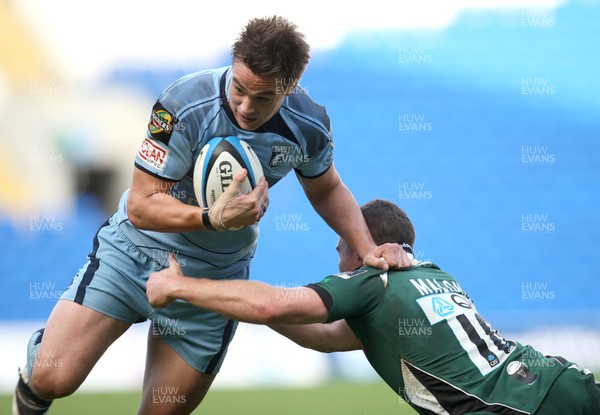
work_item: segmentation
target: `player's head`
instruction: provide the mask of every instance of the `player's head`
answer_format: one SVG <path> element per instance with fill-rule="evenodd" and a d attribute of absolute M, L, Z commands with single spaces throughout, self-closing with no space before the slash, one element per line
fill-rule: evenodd
<path fill-rule="evenodd" d="M 248 67 L 254 74 L 265 77 L 280 77 L 298 80 L 301 76 L 310 58 L 310 48 L 304 38 L 303 34 L 298 31 L 295 24 L 280 16 L 273 16 L 262 18 L 256 18 L 249 21 L 232 48 L 232 54 L 233 62 L 239 61 Z"/>
<path fill-rule="evenodd" d="M 255 130 L 274 116 L 280 108 L 285 97 L 293 92 L 309 60 L 309 47 L 301 33 L 297 30 L 296 25 L 279 16 L 253 19 L 247 24 L 232 48 L 232 81 L 230 87 L 229 104 L 240 127 L 247 130 Z"/>
<path fill-rule="evenodd" d="M 396 243 L 401 244 L 406 243 L 413 247 L 416 236 L 414 226 L 405 211 L 395 204 L 389 201 L 381 199 L 375 199 L 361 206 L 361 210 L 375 243 L 379 245 L 386 243 Z"/>
<path fill-rule="evenodd" d="M 416 236 L 414 227 L 408 216 L 400 207 L 393 203 L 382 199 L 375 199 L 361 206 L 361 210 L 374 242 L 378 245 L 389 243 L 407 244 L 413 247 Z M 340 238 L 336 248 L 339 254 L 339 269 L 343 272 L 350 271 L 362 265 L 362 260 L 359 256 L 344 240 Z"/>

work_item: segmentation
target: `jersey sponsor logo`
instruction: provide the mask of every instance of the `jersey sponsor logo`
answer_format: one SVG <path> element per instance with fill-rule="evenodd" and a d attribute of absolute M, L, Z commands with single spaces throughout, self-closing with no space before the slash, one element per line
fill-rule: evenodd
<path fill-rule="evenodd" d="M 148 124 L 148 129 L 152 137 L 158 141 L 168 145 L 172 133 L 177 119 L 170 113 L 157 101 L 153 108 L 150 120 Z"/>
<path fill-rule="evenodd" d="M 454 306 L 442 298 L 435 295 L 432 299 L 432 308 L 435 313 L 440 317 L 444 317 L 454 312 Z"/>
<path fill-rule="evenodd" d="M 451 297 L 452 301 L 459 306 L 468 309 L 473 309 L 474 305 L 470 299 L 462 295 L 454 294 L 452 294 Z"/>
<path fill-rule="evenodd" d="M 165 165 L 167 160 L 168 154 L 168 150 L 155 143 L 150 138 L 145 138 L 139 150 L 138 155 L 146 164 L 150 166 L 159 171 L 163 171 Z"/>
<path fill-rule="evenodd" d="M 441 293 L 438 294 L 427 296 L 416 299 L 417 302 L 425 314 L 430 324 L 434 325 L 442 321 L 445 321 L 453 317 L 458 314 L 465 312 L 472 312 L 476 311 L 474 307 L 470 309 L 455 306 L 456 301 L 451 297 L 455 295 L 462 298 L 462 303 L 467 303 L 467 298 L 453 293 Z"/>

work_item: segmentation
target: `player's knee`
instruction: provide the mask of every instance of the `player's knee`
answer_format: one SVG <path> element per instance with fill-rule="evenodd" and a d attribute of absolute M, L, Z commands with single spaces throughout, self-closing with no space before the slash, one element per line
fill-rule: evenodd
<path fill-rule="evenodd" d="M 38 397 L 48 400 L 58 399 L 72 394 L 77 390 L 79 383 L 73 381 L 55 369 L 36 367 L 32 374 L 29 382 L 31 388 Z"/>

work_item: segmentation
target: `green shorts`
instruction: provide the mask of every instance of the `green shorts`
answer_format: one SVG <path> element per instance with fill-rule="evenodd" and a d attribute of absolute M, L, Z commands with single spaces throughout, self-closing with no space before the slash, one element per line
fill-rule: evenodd
<path fill-rule="evenodd" d="M 237 326 L 237 321 L 227 319 L 221 315 L 191 305 L 183 301 L 175 301 L 165 308 L 153 309 L 149 304 L 145 289 L 145 285 L 150 272 L 160 269 L 161 265 L 143 253 L 122 233 L 114 217 L 103 225 L 95 236 L 92 251 L 88 256 L 89 260 L 79 271 L 61 298 L 78 303 L 115 319 L 132 323 L 142 322 L 148 319 L 152 320 L 152 335 L 160 336 L 192 367 L 201 372 L 211 374 L 218 373 Z M 248 279 L 248 266 L 242 272 L 229 277 L 233 279 Z M 186 271 L 193 276 L 194 262 L 186 259 Z"/>
<path fill-rule="evenodd" d="M 600 384 L 596 383 L 593 374 L 579 369 L 576 364 L 571 364 L 571 366 L 563 371 L 554 382 L 536 413 L 536 415 L 589 415 L 600 414 Z"/>

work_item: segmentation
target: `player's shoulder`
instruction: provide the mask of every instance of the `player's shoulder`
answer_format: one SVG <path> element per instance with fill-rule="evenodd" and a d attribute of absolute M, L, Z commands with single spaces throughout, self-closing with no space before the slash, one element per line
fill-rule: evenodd
<path fill-rule="evenodd" d="M 230 67 L 222 67 L 215 69 L 209 69 L 201 70 L 189 73 L 181 77 L 168 86 L 165 90 L 163 94 L 176 92 L 181 93 L 188 92 L 187 89 L 191 87 L 209 85 L 217 87 L 217 91 L 222 74 Z"/>
<path fill-rule="evenodd" d="M 162 105 L 172 111 L 178 116 L 191 108 L 212 102 L 220 103 L 220 80 L 227 67 L 215 69 L 210 69 L 193 72 L 183 76 L 171 84 L 164 90 L 159 99 Z"/>
<path fill-rule="evenodd" d="M 388 279 L 387 272 L 373 267 L 362 266 L 355 270 L 347 272 L 342 272 L 330 275 L 323 280 L 323 283 L 326 284 L 332 280 L 344 280 L 350 283 L 355 284 L 362 284 L 362 281 L 370 279 L 374 277 L 378 277 L 382 280 L 384 288 L 387 284 Z"/>
<path fill-rule="evenodd" d="M 441 271 L 441 268 L 435 263 L 428 261 L 423 261 L 413 260 L 412 266 L 411 269 L 425 269 L 436 270 Z"/>
<path fill-rule="evenodd" d="M 418 278 L 422 277 L 435 278 L 454 278 L 449 274 L 443 270 L 435 263 L 427 261 L 423 261 L 413 260 L 411 268 L 407 269 L 394 270 L 390 271 L 390 275 L 399 275 L 410 278 Z"/>
<path fill-rule="evenodd" d="M 314 129 L 320 130 L 324 135 L 330 135 L 331 131 L 331 123 L 325 107 L 317 103 L 309 96 L 307 91 L 298 85 L 294 89 L 292 93 L 285 99 L 282 108 L 288 116 L 294 119 L 301 128 Z"/>
<path fill-rule="evenodd" d="M 372 267 L 366 266 L 362 266 L 352 271 L 331 274 L 330 277 L 335 277 L 345 279 L 349 279 L 359 277 L 368 277 L 385 273 L 385 271 Z"/>

